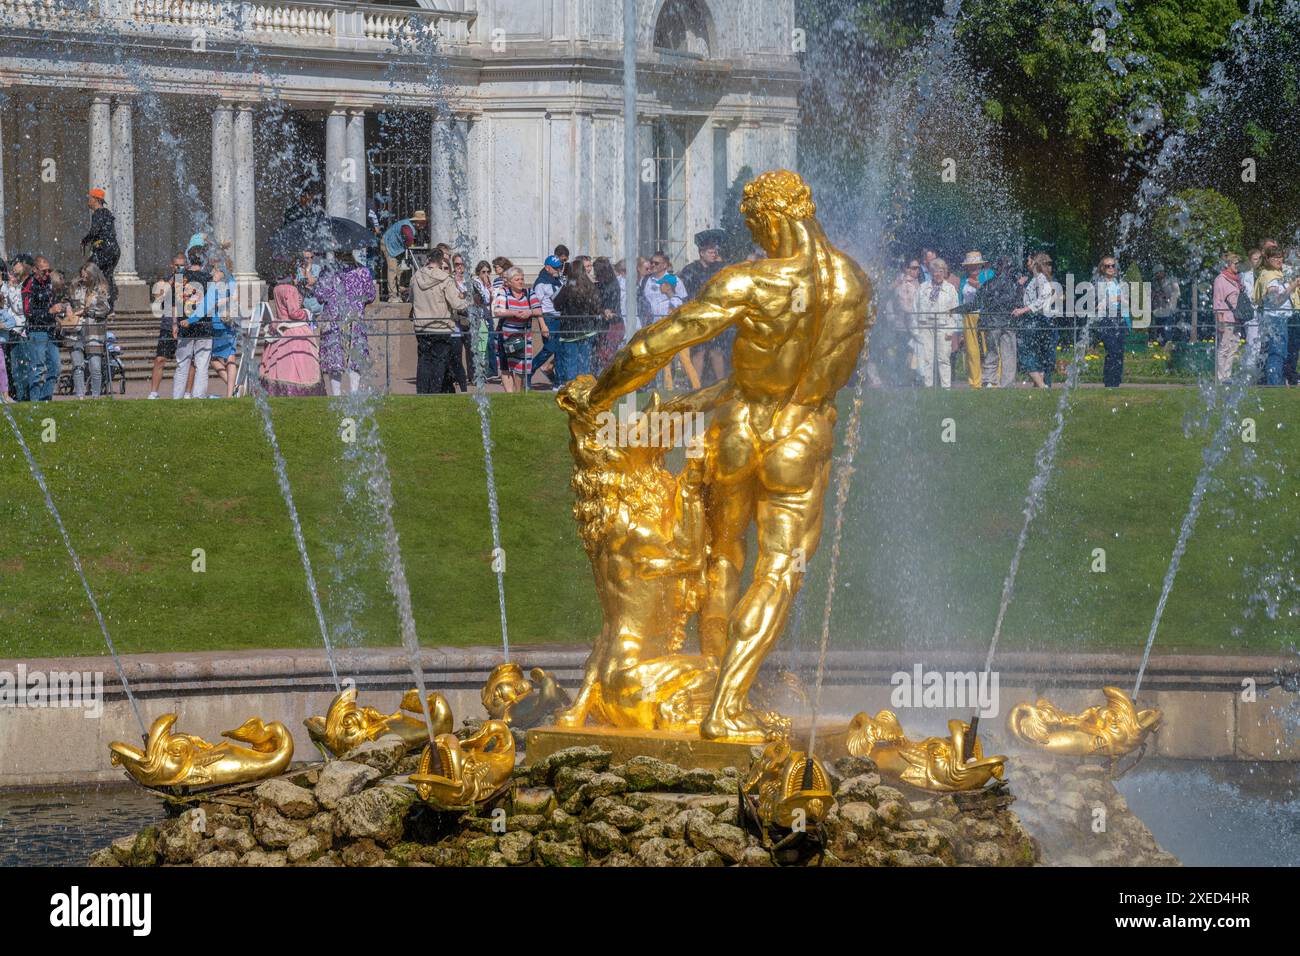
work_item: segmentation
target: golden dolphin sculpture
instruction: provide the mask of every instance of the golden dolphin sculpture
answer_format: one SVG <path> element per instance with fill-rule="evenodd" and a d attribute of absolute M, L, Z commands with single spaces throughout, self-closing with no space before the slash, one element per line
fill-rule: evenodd
<path fill-rule="evenodd" d="M 451 733 L 440 734 L 422 752 L 417 772 L 410 775 L 409 780 L 416 788 L 421 799 L 448 808 L 466 807 L 489 798 L 510 779 L 515 765 L 515 742 L 509 726 L 502 720 L 487 720 L 479 731 L 462 741 Z"/>
<path fill-rule="evenodd" d="M 1103 687 L 1106 704 L 1087 708 L 1077 715 L 1062 711 L 1045 698 L 1040 698 L 1033 704 L 1019 703 L 1008 714 L 1008 729 L 1018 739 L 1053 753 L 1075 756 L 1098 756 L 1121 757 L 1138 748 L 1159 728 L 1163 715 L 1158 708 L 1139 710 L 1125 692 L 1115 687 Z"/>
<path fill-rule="evenodd" d="M 386 715 L 371 707 L 357 704 L 357 689 L 349 687 L 341 691 L 332 702 L 325 717 L 311 716 L 304 721 L 310 737 L 316 745 L 337 757 L 346 754 L 361 744 L 389 734 L 399 736 L 411 751 L 428 742 L 429 738 L 418 691 L 412 687 L 403 697 L 396 713 Z M 454 724 L 450 706 L 442 694 L 433 691 L 426 698 L 434 734 L 450 732 Z"/>
<path fill-rule="evenodd" d="M 515 727 L 528 728 L 537 726 L 553 713 L 569 705 L 570 698 L 553 676 L 540 668 L 533 668 L 526 678 L 520 665 L 511 661 L 495 666 L 481 692 L 481 699 L 485 710 L 490 718 L 502 720 Z"/>
<path fill-rule="evenodd" d="M 819 761 L 802 751 L 793 751 L 786 741 L 776 741 L 767 745 L 752 765 L 742 783 L 742 792 L 757 799 L 756 813 L 763 825 L 791 829 L 796 823 L 813 824 L 823 821 L 834 804 L 829 778 Z M 812 759 L 812 771 L 808 774 L 808 760 Z"/>
<path fill-rule="evenodd" d="M 204 787 L 242 783 L 275 776 L 285 771 L 292 759 L 294 749 L 292 736 L 281 722 L 266 723 L 254 716 L 237 729 L 223 732 L 223 736 L 250 744 L 248 748 L 225 742 L 213 744 L 197 736 L 172 732 L 178 717 L 170 712 L 156 719 L 150 729 L 145 750 L 116 740 L 110 744 L 112 766 L 121 766 L 143 786 L 155 788 L 178 787 Z"/>
<path fill-rule="evenodd" d="M 921 789 L 943 792 L 978 790 L 994 778 L 1002 779 L 1005 756 L 984 757 L 979 739 L 974 740 L 974 757 L 969 761 L 962 760 L 968 725 L 958 720 L 947 721 L 951 738 L 930 737 L 916 743 L 906 738 L 895 714 L 883 709 L 873 718 L 862 712 L 850 721 L 847 744 L 850 754 L 871 758 L 884 774 Z"/>

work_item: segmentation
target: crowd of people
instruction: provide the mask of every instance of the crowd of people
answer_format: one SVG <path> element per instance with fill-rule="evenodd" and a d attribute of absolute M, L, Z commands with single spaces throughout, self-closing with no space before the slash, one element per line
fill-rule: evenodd
<path fill-rule="evenodd" d="M 871 384 L 917 385 L 951 388 L 960 357 L 964 357 L 967 382 L 973 388 L 1008 388 L 1025 381 L 1035 388 L 1049 388 L 1057 365 L 1056 346 L 1064 332 L 1075 334 L 1085 327 L 1104 353 L 1102 379 L 1107 388 L 1123 383 L 1126 339 L 1134 327 L 1133 285 L 1124 279 L 1116 256 L 1104 255 L 1086 281 L 1065 286 L 1055 277 L 1051 254 L 1034 252 L 1022 263 L 1005 256 L 991 265 L 978 250 L 968 251 L 955 271 L 931 248 L 926 248 L 907 261 L 892 284 L 873 333 L 868 373 Z M 1226 383 L 1240 366 L 1248 379 L 1266 385 L 1297 385 L 1297 356 L 1300 351 L 1300 276 L 1286 276 L 1286 253 L 1275 240 L 1267 240 L 1245 258 L 1226 252 L 1212 287 L 1210 307 L 1214 317 L 1216 379 Z M 1151 289 L 1149 339 L 1159 344 L 1189 339 L 1188 310 L 1179 309 L 1182 286 L 1163 269 L 1158 269 Z"/>
<path fill-rule="evenodd" d="M 375 239 L 362 262 L 348 251 L 303 250 L 272 284 L 262 321 L 254 324 L 265 344 L 255 373 L 263 388 L 275 395 L 322 395 L 357 389 L 370 355 L 367 309 L 386 285 L 389 301 L 407 304 L 417 351 L 415 390 L 420 393 L 444 393 L 473 388 L 478 376 L 509 391 L 558 388 L 578 375 L 599 373 L 625 341 L 626 264 L 602 256 L 572 255 L 564 245 L 556 246 L 532 279 L 505 257 L 474 263 L 445 243 L 428 243 L 426 213 L 384 222 L 372 203 L 368 222 Z M 67 352 L 71 365 L 71 391 L 79 398 L 106 394 L 112 333 L 107 328 L 118 295 L 113 273 L 118 256 L 113 218 L 97 188 L 88 197 L 92 215 L 85 262 L 71 283 L 42 255 L 18 255 L 0 265 L 0 390 L 5 401 L 44 401 L 53 398 Z M 168 363 L 175 365 L 170 394 L 175 399 L 232 396 L 239 385 L 240 327 L 248 307 L 240 300 L 227 246 L 196 233 L 150 288 L 154 313 L 160 318 L 148 398 L 160 398 Z M 667 315 L 722 268 L 722 231 L 709 229 L 696 237 L 700 256 L 677 275 L 663 252 L 636 261 L 636 292 L 642 324 Z M 663 378 L 673 388 L 675 372 L 692 385 L 726 375 L 727 349 L 719 342 L 696 354 L 683 353 Z M 308 192 L 286 212 L 285 224 L 314 215 L 314 197 Z M 217 394 L 209 395 L 213 375 L 221 382 Z"/>
<path fill-rule="evenodd" d="M 391 302 L 410 299 L 417 346 L 417 393 L 446 393 L 471 387 L 477 375 L 509 392 L 558 388 L 582 374 L 600 374 L 629 334 L 623 311 L 628 279 L 626 262 L 603 256 L 573 255 L 565 244 L 556 246 L 533 279 L 505 256 L 476 262 L 470 270 L 468 259 L 445 242 L 433 245 L 423 263 L 410 269 L 409 296 L 402 295 L 400 275 L 409 250 L 417 244 L 428 220 L 424 213 L 419 211 L 386 227 L 380 235 Z M 644 325 L 671 313 L 723 268 L 721 230 L 705 230 L 694 237 L 699 256 L 677 274 L 663 251 L 636 260 L 635 275 L 638 317 Z M 695 355 L 686 349 L 663 374 L 663 385 L 672 390 L 680 374 L 693 388 L 728 375 L 729 339 L 710 344 Z"/>
<path fill-rule="evenodd" d="M 51 400 L 61 373 L 61 345 L 70 351 L 72 389 L 77 396 L 103 393 L 108 372 L 106 362 L 112 353 L 112 341 L 105 324 L 115 305 L 117 294 L 114 271 L 120 255 L 113 216 L 106 206 L 104 190 L 93 187 L 87 197 L 91 215 L 90 230 L 82 240 L 84 261 L 71 282 L 65 273 L 54 269 L 46 255 L 17 254 L 9 263 L 0 258 L 0 402 Z"/>
<path fill-rule="evenodd" d="M 303 249 L 273 284 L 255 327 L 264 344 L 255 376 L 274 395 L 336 395 L 359 388 L 370 354 L 367 309 L 386 285 L 389 303 L 406 303 L 416 344 L 416 392 L 423 394 L 468 391 L 480 379 L 510 392 L 559 388 L 579 375 L 600 373 L 629 336 L 624 314 L 628 263 L 554 248 L 534 278 L 503 256 L 474 263 L 447 243 L 427 240 L 428 218 L 422 210 L 397 220 L 372 202 L 367 221 L 373 240 L 362 262 L 351 251 Z M 1051 387 L 1061 334 L 1086 327 L 1104 351 L 1102 383 L 1111 388 L 1123 382 L 1126 339 L 1133 327 L 1132 288 L 1114 255 L 1102 256 L 1090 278 L 1065 293 L 1048 252 L 1035 252 L 1022 263 L 1005 256 L 991 265 L 977 249 L 967 252 L 955 270 L 931 247 L 907 261 L 879 302 L 867 369 L 868 384 L 950 388 L 964 355 L 966 380 L 972 388 Z M 119 256 L 114 223 L 101 189 L 88 194 L 92 225 L 82 243 L 86 259 L 71 282 L 42 255 L 17 255 L 0 269 L 0 399 L 51 400 L 68 351 L 71 373 L 63 386 L 79 398 L 105 394 L 113 349 L 108 324 L 118 295 L 113 273 Z M 175 362 L 171 397 L 206 398 L 214 372 L 227 398 L 240 386 L 240 325 L 248 306 L 240 301 L 227 247 L 196 233 L 151 290 L 160 321 L 149 398 L 159 398 L 167 362 Z M 1300 276 L 1288 275 L 1286 251 L 1271 239 L 1245 256 L 1227 252 L 1212 287 L 1216 378 L 1226 382 L 1239 366 L 1250 380 L 1266 385 L 1296 385 L 1300 347 Z M 640 325 L 666 317 L 724 268 L 722 230 L 705 230 L 694 237 L 699 256 L 678 273 L 662 250 L 636 260 L 633 274 Z M 669 390 L 710 384 L 729 375 L 729 334 L 677 355 L 657 382 Z M 1151 338 L 1161 343 L 1187 335 L 1179 307 L 1182 290 L 1176 279 L 1158 269 L 1150 298 Z M 312 193 L 306 192 L 285 214 L 286 223 L 319 214 Z M 1087 285 L 1083 316 L 1070 295 Z"/>

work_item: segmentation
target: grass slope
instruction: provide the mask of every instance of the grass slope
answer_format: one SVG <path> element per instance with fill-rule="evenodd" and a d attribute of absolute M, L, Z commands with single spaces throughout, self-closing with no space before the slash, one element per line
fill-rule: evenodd
<path fill-rule="evenodd" d="M 97 402 L 15 407 L 17 418 L 46 475 L 120 650 L 125 652 L 314 646 L 320 639 L 271 457 L 251 401 Z M 983 646 L 991 630 L 1036 453 L 1051 424 L 1057 393 L 870 393 L 846 531 L 834 625 L 836 643 L 852 646 Z M 1201 401 L 1195 389 L 1084 391 L 1075 398 L 1044 510 L 1032 529 L 1004 636 L 1006 647 L 1084 646 L 1135 649 L 1144 639 L 1209 431 L 1189 423 Z M 1287 471 L 1300 447 L 1300 406 L 1285 392 L 1252 395 L 1240 414 L 1256 419 L 1257 444 L 1237 443 L 1208 499 L 1170 601 L 1158 647 L 1268 651 L 1295 645 L 1297 593 L 1290 568 L 1300 536 L 1300 488 Z M 392 397 L 379 404 L 378 419 L 397 499 L 395 514 L 421 640 L 430 645 L 492 644 L 500 639 L 482 450 L 475 406 L 466 398 Z M 572 526 L 566 429 L 548 395 L 500 396 L 492 401 L 511 641 L 521 643 L 585 641 L 600 624 L 587 565 Z M 394 645 L 400 640 L 373 513 L 343 454 L 338 410 L 322 399 L 274 400 L 275 422 L 331 629 L 341 645 Z M 102 638 L 22 454 L 6 426 L 0 437 L 0 657 L 102 653 Z M 820 627 L 828 546 L 813 561 L 797 643 L 812 647 Z M 1106 548 L 1106 573 L 1090 572 L 1094 548 Z M 41 442 L 45 418 L 56 421 L 57 440 Z M 953 419 L 957 441 L 942 442 L 943 419 Z M 191 570 L 197 547 L 205 551 L 206 571 Z"/>

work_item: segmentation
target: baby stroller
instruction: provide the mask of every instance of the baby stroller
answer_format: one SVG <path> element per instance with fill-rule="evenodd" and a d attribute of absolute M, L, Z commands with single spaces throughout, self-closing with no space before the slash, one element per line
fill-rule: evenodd
<path fill-rule="evenodd" d="M 122 348 L 112 330 L 105 333 L 105 343 L 102 355 L 105 363 L 103 386 L 105 395 L 111 394 L 113 386 L 117 386 L 118 393 L 124 395 L 126 390 L 126 375 L 122 357 Z M 75 390 L 74 385 L 73 370 L 69 368 L 60 372 L 56 385 L 57 393 L 66 396 L 73 395 Z"/>
<path fill-rule="evenodd" d="M 118 343 L 114 332 L 108 331 L 106 335 L 107 377 L 105 383 L 105 389 L 106 395 L 116 385 L 119 394 L 125 395 L 126 389 L 126 373 L 122 358 L 122 346 Z"/>

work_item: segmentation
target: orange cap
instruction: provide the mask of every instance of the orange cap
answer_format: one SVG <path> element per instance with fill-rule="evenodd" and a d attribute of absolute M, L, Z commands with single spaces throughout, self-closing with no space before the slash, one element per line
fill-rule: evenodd
<path fill-rule="evenodd" d="M 106 200 L 106 193 L 104 189 L 97 187 L 90 189 L 88 195 L 91 197 L 101 200 Z"/>

